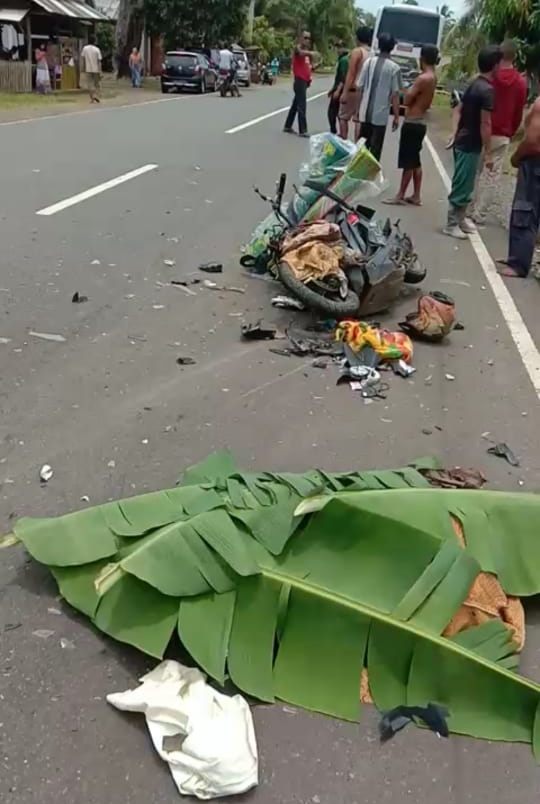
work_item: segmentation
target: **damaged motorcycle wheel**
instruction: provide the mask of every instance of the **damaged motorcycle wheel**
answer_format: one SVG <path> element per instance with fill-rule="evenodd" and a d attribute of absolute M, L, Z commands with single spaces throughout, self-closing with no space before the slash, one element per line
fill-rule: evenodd
<path fill-rule="evenodd" d="M 349 288 L 344 299 L 326 296 L 310 288 L 310 286 L 299 280 L 286 262 L 280 262 L 278 266 L 278 274 L 281 281 L 291 292 L 294 296 L 302 302 L 307 309 L 315 310 L 325 314 L 329 317 L 339 319 L 355 315 L 358 311 L 360 304 L 359 296 Z"/>
<path fill-rule="evenodd" d="M 415 256 L 405 267 L 405 272 L 403 280 L 406 284 L 418 284 L 426 278 L 427 270 L 420 260 Z"/>

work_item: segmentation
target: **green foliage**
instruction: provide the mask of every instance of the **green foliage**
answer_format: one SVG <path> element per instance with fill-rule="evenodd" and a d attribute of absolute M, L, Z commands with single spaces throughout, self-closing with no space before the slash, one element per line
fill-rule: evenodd
<path fill-rule="evenodd" d="M 261 50 L 260 56 L 263 61 L 267 61 L 275 57 L 281 58 L 290 56 L 294 46 L 294 39 L 290 33 L 285 33 L 273 27 L 265 16 L 259 16 L 254 18 L 253 35 L 253 46 L 260 48 Z"/>
<path fill-rule="evenodd" d="M 373 29 L 375 25 L 376 20 L 376 16 L 372 13 L 361 8 L 357 6 L 355 9 L 356 13 L 356 22 L 357 26 L 363 25 L 369 27 Z"/>
<path fill-rule="evenodd" d="M 311 34 L 314 48 L 324 56 L 330 53 L 336 41 L 341 40 L 352 45 L 356 18 L 356 11 L 353 0 L 297 0 L 296 4 L 285 0 L 258 0 L 255 7 L 256 15 L 260 17 L 265 17 L 270 27 L 286 35 L 294 40 L 303 29 L 309 30 Z"/>
<path fill-rule="evenodd" d="M 540 0 L 468 0 L 468 7 L 465 13 L 455 26 L 449 31 L 445 42 L 448 53 L 456 63 L 456 71 L 472 73 L 476 70 L 475 60 L 479 47 L 491 42 L 497 44 L 508 38 L 516 40 L 519 49 L 518 66 L 531 74 L 540 75 Z"/>
<path fill-rule="evenodd" d="M 113 63 L 115 44 L 115 40 L 114 25 L 107 23 L 98 23 L 96 26 L 96 35 L 97 45 L 100 49 L 102 54 L 102 65 L 104 72 L 113 72 Z"/>
<path fill-rule="evenodd" d="M 420 470 L 427 462 L 395 471 L 331 473 L 312 471 L 304 474 L 240 472 L 228 454 L 217 454 L 187 472 L 181 486 L 83 510 L 58 519 L 19 520 L 14 531 L 34 558 L 50 566 L 63 596 L 74 606 L 88 615 L 102 632 L 161 658 L 175 630 L 195 661 L 222 684 L 227 676 L 243 691 L 264 701 L 281 700 L 353 721 L 359 718 L 359 681 L 363 666 L 368 669 L 371 693 L 378 708 L 439 702 L 450 710 L 450 730 L 487 739 L 530 742 L 536 757 L 540 754 L 540 686 L 516 673 L 517 657 L 509 630 L 497 619 L 447 639 L 440 635 L 463 603 L 480 569 L 496 574 L 507 594 L 535 595 L 540 591 L 540 546 L 537 535 L 540 512 L 540 495 L 430 489 Z M 451 522 L 451 515 L 462 524 L 466 548 L 459 546 Z"/>
<path fill-rule="evenodd" d="M 183 46 L 199 46 L 214 47 L 240 39 L 247 15 L 248 7 L 248 0 L 144 0 L 147 30 L 150 34 L 165 35 L 165 48 L 173 48 Z"/>

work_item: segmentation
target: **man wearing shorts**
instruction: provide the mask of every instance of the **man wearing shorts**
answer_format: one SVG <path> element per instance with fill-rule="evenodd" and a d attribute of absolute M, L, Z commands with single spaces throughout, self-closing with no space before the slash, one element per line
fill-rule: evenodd
<path fill-rule="evenodd" d="M 91 103 L 100 103 L 99 93 L 101 78 L 102 56 L 100 49 L 95 44 L 96 40 L 93 34 L 90 34 L 88 38 L 88 44 L 83 47 L 81 54 L 82 69 L 86 74 L 87 86 L 89 93 Z"/>
<path fill-rule="evenodd" d="M 426 115 L 432 103 L 436 87 L 436 77 L 435 68 L 439 55 L 437 47 L 430 45 L 424 45 L 421 50 L 420 61 L 421 72 L 412 86 L 407 91 L 404 98 L 405 109 L 405 119 L 401 129 L 398 157 L 398 167 L 403 171 L 399 190 L 396 196 L 383 203 L 401 205 L 408 203 L 417 206 L 421 206 L 421 194 L 422 172 L 420 155 L 424 138 L 426 133 Z M 412 180 L 413 184 L 413 194 L 407 197 L 406 193 Z"/>
<path fill-rule="evenodd" d="M 352 119 L 355 129 L 355 142 L 359 137 L 359 107 L 360 95 L 358 89 L 358 81 L 362 67 L 369 53 L 373 34 L 370 28 L 361 25 L 356 32 L 358 47 L 354 48 L 350 54 L 348 70 L 340 98 L 339 118 L 340 136 L 344 139 L 348 139 L 349 131 L 349 124 Z"/>

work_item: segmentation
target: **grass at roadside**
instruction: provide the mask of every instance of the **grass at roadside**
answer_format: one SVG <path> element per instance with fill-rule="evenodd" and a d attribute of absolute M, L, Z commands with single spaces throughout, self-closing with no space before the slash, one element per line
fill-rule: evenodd
<path fill-rule="evenodd" d="M 84 88 L 75 90 L 56 91 L 46 95 L 39 95 L 35 93 L 18 93 L 0 92 L 0 111 L 4 110 L 8 111 L 21 109 L 38 110 L 59 106 L 73 106 L 77 104 L 84 104 L 88 102 L 88 93 Z M 116 79 L 111 74 L 103 77 L 101 97 L 104 101 L 112 100 L 125 93 L 133 92 L 129 79 Z M 159 92 L 159 78 L 149 77 L 145 79 L 141 91 L 152 92 Z"/>

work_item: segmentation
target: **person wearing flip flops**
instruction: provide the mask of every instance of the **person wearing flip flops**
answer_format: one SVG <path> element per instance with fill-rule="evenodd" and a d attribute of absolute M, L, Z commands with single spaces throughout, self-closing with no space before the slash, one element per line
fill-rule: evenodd
<path fill-rule="evenodd" d="M 433 45 L 424 45 L 421 50 L 420 65 L 421 72 L 406 93 L 404 98 L 405 110 L 405 119 L 401 128 L 398 158 L 398 167 L 403 171 L 399 191 L 395 197 L 386 200 L 382 203 L 393 205 L 411 204 L 415 206 L 421 206 L 422 169 L 420 156 L 423 142 L 427 131 L 426 122 L 426 115 L 432 103 L 436 87 L 436 75 L 435 68 L 439 58 L 438 48 Z M 413 186 L 413 193 L 409 196 L 405 195 L 412 180 Z"/>
<path fill-rule="evenodd" d="M 491 115 L 494 108 L 494 89 L 492 81 L 502 58 L 502 52 L 498 46 L 488 46 L 481 49 L 478 56 L 478 64 L 479 74 L 468 87 L 454 114 L 454 132 L 446 147 L 454 149 L 454 171 L 451 190 L 448 197 L 449 205 L 447 220 L 443 233 L 457 239 L 467 239 L 468 235 L 477 232 L 474 223 L 466 215 L 474 193 L 477 175 L 482 163 L 487 170 L 492 170 L 494 165 L 491 147 L 492 124 Z"/>

